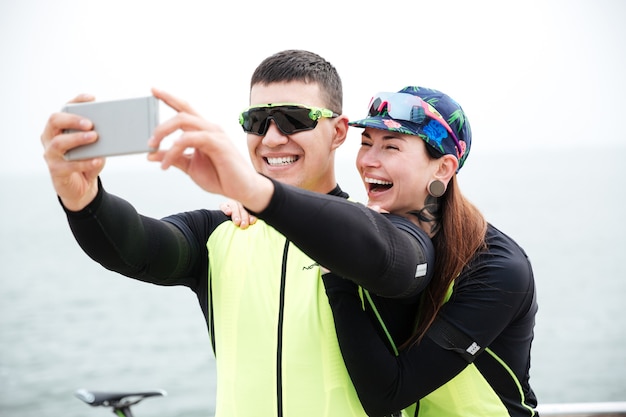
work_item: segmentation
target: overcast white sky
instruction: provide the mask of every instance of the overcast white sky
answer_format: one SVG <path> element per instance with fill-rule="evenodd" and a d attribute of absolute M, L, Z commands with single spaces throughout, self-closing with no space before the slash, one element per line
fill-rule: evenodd
<path fill-rule="evenodd" d="M 582 146 L 592 141 L 597 147 L 626 142 L 623 128 L 626 90 L 626 2 L 620 0 L 444 1 L 415 1 L 380 0 L 296 2 L 291 0 L 241 1 L 24 0 L 18 1 L 0 0 L 0 120 L 3 128 L 0 172 L 46 172 L 39 137 L 49 114 L 60 109 L 64 102 L 82 92 L 90 92 L 100 100 L 147 95 L 154 85 L 187 99 L 206 117 L 219 123 L 243 145 L 245 137 L 237 122 L 239 111 L 247 105 L 250 75 L 258 63 L 268 55 L 286 48 L 308 49 L 322 55 L 336 66 L 344 81 L 345 113 L 352 118 L 363 117 L 370 96 L 377 91 L 393 91 L 412 84 L 442 89 L 462 104 L 475 132 L 472 152 L 545 146 L 558 147 Z M 342 156 L 352 161 L 359 133 L 355 128 Z M 108 163 L 144 164 L 144 156 L 115 158 Z"/>

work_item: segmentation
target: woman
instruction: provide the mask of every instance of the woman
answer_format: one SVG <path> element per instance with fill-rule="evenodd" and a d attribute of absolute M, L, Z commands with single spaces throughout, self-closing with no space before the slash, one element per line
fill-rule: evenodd
<path fill-rule="evenodd" d="M 417 315 L 403 318 L 404 324 L 397 323 L 399 315 L 393 316 L 394 326 L 413 328 L 409 339 L 391 341 L 397 350 L 389 349 L 387 340 L 379 336 L 387 317 L 369 319 L 362 291 L 354 283 L 328 273 L 323 278 L 335 320 L 340 346 L 349 372 L 366 412 L 372 416 L 391 415 L 404 408 L 404 416 L 535 416 L 536 398 L 529 384 L 530 353 L 537 305 L 533 273 L 525 252 L 513 240 L 486 221 L 478 210 L 461 193 L 456 175 L 466 160 L 471 144 L 471 130 L 463 109 L 445 93 L 422 87 L 407 87 L 397 93 L 380 93 L 372 98 L 367 118 L 349 123 L 364 130 L 356 164 L 367 190 L 369 205 L 408 218 L 429 235 L 435 248 L 436 260 L 432 278 L 422 295 Z M 393 304 L 388 303 L 385 308 L 393 310 Z"/>

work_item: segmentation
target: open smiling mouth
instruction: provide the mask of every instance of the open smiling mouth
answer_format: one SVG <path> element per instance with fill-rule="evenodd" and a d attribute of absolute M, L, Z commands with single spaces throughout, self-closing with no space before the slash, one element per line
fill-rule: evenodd
<path fill-rule="evenodd" d="M 371 192 L 380 192 L 385 191 L 393 187 L 393 183 L 389 181 L 386 181 L 377 179 L 367 178 L 366 176 L 365 181 L 368 185 L 368 191 Z"/>
<path fill-rule="evenodd" d="M 268 165 L 273 166 L 285 166 L 291 164 L 295 162 L 300 158 L 296 156 L 291 156 L 289 157 L 270 157 L 264 158 Z"/>

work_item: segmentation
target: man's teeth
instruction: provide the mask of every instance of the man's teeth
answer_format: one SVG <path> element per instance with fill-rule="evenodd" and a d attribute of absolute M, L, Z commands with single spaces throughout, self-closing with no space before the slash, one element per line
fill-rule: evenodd
<path fill-rule="evenodd" d="M 294 156 L 290 156 L 292 157 L 284 157 L 272 158 L 268 157 L 267 160 L 268 164 L 273 166 L 280 165 L 285 165 L 290 164 L 296 161 L 298 159 Z"/>
<path fill-rule="evenodd" d="M 389 181 L 385 181 L 377 179 L 369 178 L 366 177 L 365 180 L 366 183 L 381 185 L 392 185 L 393 183 Z"/>

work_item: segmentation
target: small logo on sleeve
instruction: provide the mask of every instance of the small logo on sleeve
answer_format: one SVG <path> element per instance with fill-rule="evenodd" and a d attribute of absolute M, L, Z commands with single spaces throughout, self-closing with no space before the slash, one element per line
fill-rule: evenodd
<path fill-rule="evenodd" d="M 473 342 L 466 350 L 469 354 L 474 355 L 479 352 L 480 348 L 480 346 L 475 342 Z"/>

